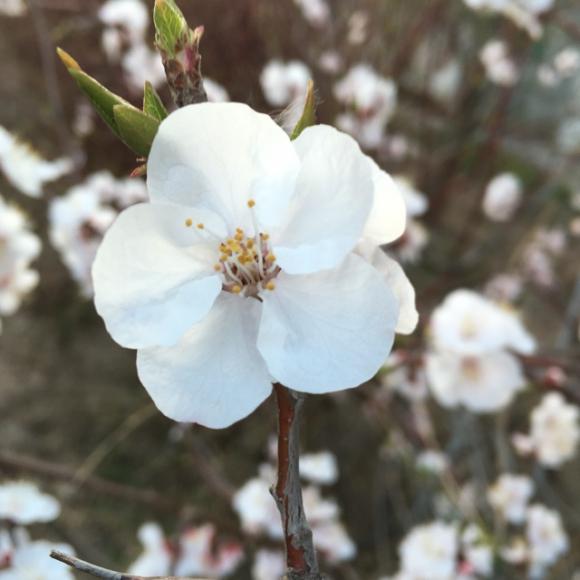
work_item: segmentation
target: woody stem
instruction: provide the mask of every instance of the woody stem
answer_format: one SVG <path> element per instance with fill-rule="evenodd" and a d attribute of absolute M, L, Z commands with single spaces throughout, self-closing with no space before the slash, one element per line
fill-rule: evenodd
<path fill-rule="evenodd" d="M 301 410 L 304 402 L 304 395 L 292 391 L 277 383 L 275 388 L 278 410 L 278 477 L 276 485 L 271 490 L 281 516 L 286 552 L 286 580 L 322 580 L 324 576 L 320 574 L 313 542 L 313 537 L 304 512 L 299 472 L 299 436 Z"/>

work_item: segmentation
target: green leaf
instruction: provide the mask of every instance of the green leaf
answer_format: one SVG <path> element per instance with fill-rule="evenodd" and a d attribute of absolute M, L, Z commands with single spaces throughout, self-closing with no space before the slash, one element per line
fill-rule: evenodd
<path fill-rule="evenodd" d="M 130 105 L 121 104 L 114 106 L 113 110 L 114 114 L 114 119 L 121 138 L 125 143 L 129 147 L 141 157 L 147 157 L 149 153 L 153 140 L 157 132 L 160 122 L 156 119 L 150 116 Z"/>
<path fill-rule="evenodd" d="M 148 81 L 145 83 L 143 105 L 143 112 L 149 116 L 162 122 L 167 117 L 168 113 L 161 99 L 153 86 Z"/>
<path fill-rule="evenodd" d="M 316 101 L 314 91 L 314 86 L 312 80 L 309 80 L 307 87 L 306 99 L 301 117 L 294 128 L 291 135 L 291 140 L 294 140 L 299 137 L 303 130 L 308 127 L 313 126 L 316 122 Z"/>
<path fill-rule="evenodd" d="M 84 72 L 76 61 L 62 49 L 58 48 L 57 52 L 63 63 L 66 67 L 70 75 L 74 78 L 82 92 L 89 98 L 96 111 L 115 134 L 120 138 L 122 138 L 117 127 L 113 110 L 115 106 L 120 105 L 132 107 L 128 102 L 110 91 L 93 78 Z"/>
<path fill-rule="evenodd" d="M 156 0 L 154 8 L 153 17 L 156 33 L 156 42 L 160 50 L 164 52 L 170 57 L 174 57 L 186 40 L 189 30 L 185 17 L 177 5 L 174 0 Z"/>

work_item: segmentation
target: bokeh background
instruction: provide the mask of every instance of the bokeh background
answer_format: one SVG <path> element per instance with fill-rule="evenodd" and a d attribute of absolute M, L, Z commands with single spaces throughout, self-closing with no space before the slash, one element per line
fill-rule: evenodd
<path fill-rule="evenodd" d="M 387 370 L 370 383 L 352 391 L 307 399 L 303 428 L 304 452 L 330 451 L 336 458 L 339 475 L 322 493 L 340 506 L 340 520 L 357 550 L 324 565 L 332 578 L 349 580 L 388 577 L 400 570 L 399 546 L 410 531 L 427 522 L 455 522 L 459 529 L 474 521 L 487 521 L 486 545 L 493 548 L 495 566 L 486 575 L 473 568 L 465 547 L 458 547 L 458 564 L 450 576 L 401 576 L 418 580 L 447 578 L 528 578 L 530 573 L 529 555 L 510 563 L 500 553 L 516 537 L 526 538 L 525 528 L 503 523 L 486 498 L 486 491 L 503 472 L 524 474 L 534 482 L 534 502 L 558 512 L 568 543 L 535 577 L 561 579 L 580 578 L 580 467 L 572 428 L 572 455 L 554 468 L 514 445 L 513 435 L 530 431 L 530 414 L 550 391 L 559 392 L 570 406 L 580 405 L 580 260 L 580 8 L 575 0 L 559 0 L 527 20 L 510 12 L 482 10 L 462 0 L 329 0 L 323 4 L 285 0 L 183 0 L 179 3 L 191 25 L 204 24 L 203 72 L 233 99 L 278 117 L 290 102 L 303 94 L 308 76 L 315 80 L 319 121 L 350 129 L 366 151 L 406 189 L 412 224 L 404 240 L 390 248 L 415 286 L 421 321 L 414 335 L 399 338 L 397 366 L 414 385 L 431 344 L 430 315 L 452 290 L 467 288 L 514 308 L 537 343 L 535 353 L 517 357 L 527 384 L 511 401 L 486 414 L 464 405 L 446 406 L 429 389 L 420 397 L 397 388 Z M 159 522 L 171 544 L 189 527 L 212 523 L 220 540 L 242 544 L 246 557 L 229 577 L 268 579 L 251 572 L 257 550 L 279 546 L 267 533 L 245 533 L 232 503 L 237 491 L 271 460 L 270 445 L 276 426 L 275 404 L 270 399 L 247 419 L 224 431 L 172 423 L 156 410 L 136 377 L 134 354 L 115 345 L 96 314 L 85 281 L 65 264 L 84 242 L 98 240 L 100 233 L 89 215 L 75 223 L 85 236 L 54 243 L 67 220 L 50 209 L 74 187 L 92 189 L 85 180 L 103 170 L 120 180 L 128 177 L 137 161 L 94 114 L 54 52 L 57 44 L 72 54 L 89 74 L 139 106 L 145 78 L 154 82 L 168 106 L 170 101 L 153 48 L 153 31 L 133 5 L 116 23 L 106 16 L 98 0 L 32 0 L 24 5 L 0 0 L 0 127 L 33 147 L 44 160 L 71 159 L 63 175 L 43 185 L 41 194 L 27 195 L 21 183 L 37 173 L 40 160 L 24 165 L 25 153 L 11 154 L 11 140 L 0 147 L 0 194 L 27 214 L 29 226 L 42 240 L 42 250 L 30 267 L 39 273 L 38 285 L 25 295 L 18 310 L 3 317 L 0 339 L 0 482 L 26 478 L 60 500 L 63 512 L 55 522 L 31 527 L 32 536 L 70 544 L 81 557 L 115 569 L 126 569 L 143 550 L 136 533 L 145 522 Z M 494 202 L 488 186 L 496 176 L 511 174 L 500 186 Z M 357 64 L 366 67 L 360 77 L 346 77 Z M 116 210 L 126 203 L 126 196 L 109 205 Z M 152 1 L 141 2 L 150 16 Z M 106 179 L 105 189 L 121 187 Z"/>

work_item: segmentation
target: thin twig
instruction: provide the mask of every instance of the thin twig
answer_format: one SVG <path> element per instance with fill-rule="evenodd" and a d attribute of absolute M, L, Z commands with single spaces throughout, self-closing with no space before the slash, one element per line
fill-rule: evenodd
<path fill-rule="evenodd" d="M 320 574 L 313 542 L 312 532 L 308 524 L 304 511 L 299 473 L 299 441 L 300 413 L 304 400 L 304 396 L 289 390 L 278 383 L 275 387 L 278 406 L 278 481 L 271 491 L 281 516 L 284 533 L 287 565 L 286 580 L 322 580 L 324 576 Z"/>
<path fill-rule="evenodd" d="M 94 476 L 90 476 L 83 480 L 84 487 L 97 492 L 123 499 L 142 503 L 163 511 L 174 511 L 179 510 L 181 506 L 169 500 L 152 490 L 136 488 Z M 64 465 L 25 456 L 7 451 L 0 451 L 0 469 L 22 471 L 33 473 L 52 479 L 68 482 L 75 484 L 76 470 Z"/>
<path fill-rule="evenodd" d="M 77 558 L 58 551 L 52 551 L 50 555 L 53 559 L 57 560 L 67 565 L 76 570 L 92 576 L 106 580 L 210 580 L 206 578 L 180 578 L 172 576 L 165 576 L 145 577 L 122 573 L 106 569 L 92 564 Z"/>

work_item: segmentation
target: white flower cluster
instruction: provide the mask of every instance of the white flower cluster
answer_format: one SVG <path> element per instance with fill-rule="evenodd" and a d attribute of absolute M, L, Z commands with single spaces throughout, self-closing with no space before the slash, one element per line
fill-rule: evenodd
<path fill-rule="evenodd" d="M 330 8 L 326 0 L 294 0 L 295 3 L 301 11 L 304 17 L 312 26 L 319 27 L 325 26 L 330 20 L 331 15 Z"/>
<path fill-rule="evenodd" d="M 216 531 L 212 523 L 189 528 L 182 532 L 175 543 L 166 538 L 161 527 L 155 523 L 146 523 L 138 530 L 138 537 L 143 547 L 143 552 L 133 563 L 128 570 L 129 574 L 149 577 L 168 576 L 173 573 L 177 576 L 222 578 L 234 572 L 244 558 L 244 554 L 241 544 L 234 542 L 216 542 Z"/>
<path fill-rule="evenodd" d="M 494 578 L 494 549 L 492 538 L 476 524 L 468 523 L 461 528 L 460 522 L 435 521 L 412 528 L 399 546 L 400 570 L 391 580 L 473 580 L 477 578 Z M 506 541 L 506 545 L 497 547 L 497 555 L 507 563 L 515 565 L 528 567 L 528 577 L 533 579 L 544 578 L 547 570 L 569 549 L 569 541 L 558 513 L 540 504 L 526 506 L 532 492 L 531 483 L 522 477 L 502 476 L 490 493 L 495 503 L 499 499 L 502 505 L 494 504 L 512 524 L 524 524 L 526 529 L 509 528 L 514 535 Z M 517 503 L 513 506 L 509 506 L 510 499 Z"/>
<path fill-rule="evenodd" d="M 28 144 L 20 140 L 0 125 L 0 170 L 11 184 L 22 193 L 34 198 L 40 198 L 43 193 L 42 188 L 45 183 L 56 180 L 68 173 L 74 168 L 72 160 L 64 158 L 53 161 L 46 161 Z"/>
<path fill-rule="evenodd" d="M 375 149 L 383 142 L 385 129 L 387 124 L 393 115 L 397 104 L 397 87 L 391 79 L 381 77 L 372 67 L 366 64 L 358 64 L 351 68 L 343 79 L 336 83 L 334 90 L 334 97 L 348 110 L 338 116 L 336 120 L 336 127 L 352 135 L 360 143 L 363 148 Z"/>
<path fill-rule="evenodd" d="M 109 172 L 103 171 L 91 175 L 84 182 L 74 186 L 63 196 L 52 200 L 49 207 L 50 241 L 59 252 L 73 279 L 78 283 L 82 293 L 87 297 L 92 297 L 91 269 L 98 248 L 105 233 L 121 210 L 147 199 L 147 192 L 144 182 L 138 178 L 115 179 Z"/>
<path fill-rule="evenodd" d="M 544 396 L 540 404 L 533 409 L 530 416 L 531 423 L 529 435 L 515 434 L 513 440 L 514 445 L 519 452 L 524 455 L 533 454 L 541 465 L 551 469 L 557 469 L 564 463 L 575 456 L 580 438 L 580 412 L 577 406 L 567 403 L 561 393 L 553 392 Z"/>
<path fill-rule="evenodd" d="M 23 298 L 28 293 L 37 285 L 39 277 L 37 272 L 30 267 L 32 261 L 37 258 L 41 250 L 41 241 L 29 228 L 26 218 L 22 212 L 8 203 L 0 195 L 0 316 L 13 315 L 20 306 Z M 2 328 L 0 319 L 0 332 Z"/>
<path fill-rule="evenodd" d="M 56 550 L 73 555 L 73 550 L 69 545 L 55 544 L 45 541 L 32 541 L 27 531 L 23 526 L 54 521 L 60 514 L 60 506 L 57 500 L 51 496 L 41 493 L 34 484 L 24 481 L 15 481 L 0 484 L 0 580 L 22 580 L 26 579 L 43 580 L 75 580 L 69 568 L 50 558 L 50 551 Z M 6 528 L 2 527 L 3 523 L 8 524 Z"/>
<path fill-rule="evenodd" d="M 24 15 L 27 11 L 27 6 L 25 0 L 0 0 L 0 15 L 11 17 L 18 17 Z"/>
<path fill-rule="evenodd" d="M 126 81 L 130 89 L 136 92 L 141 91 L 147 80 L 155 87 L 162 85 L 165 80 L 165 73 L 160 56 L 157 52 L 148 46 L 146 39 L 149 26 L 149 12 L 142 0 L 109 0 L 99 9 L 99 17 L 105 28 L 102 35 L 102 46 L 107 56 L 111 62 L 120 62 L 125 74 Z"/>
<path fill-rule="evenodd" d="M 526 381 L 519 361 L 511 351 L 529 355 L 535 348 L 535 341 L 528 333 L 515 313 L 487 299 L 475 292 L 467 290 L 456 290 L 449 295 L 433 313 L 430 324 L 432 350 L 427 357 L 426 367 L 429 385 L 437 401 L 446 408 L 461 405 L 474 412 L 480 413 L 497 411 L 505 407 L 524 386 Z"/>
<path fill-rule="evenodd" d="M 264 68 L 261 74 L 260 79 L 261 84 L 264 95 L 269 104 L 278 107 L 283 107 L 288 105 L 297 99 L 301 98 L 305 95 L 308 82 L 312 77 L 310 70 L 303 62 L 297 61 L 292 61 L 285 63 L 279 60 L 271 60 Z"/>
<path fill-rule="evenodd" d="M 303 496 L 305 514 L 312 528 L 315 547 L 322 555 L 327 563 L 331 565 L 354 558 L 356 554 L 356 547 L 340 520 L 340 510 L 335 501 L 322 497 L 319 485 L 330 485 L 336 482 L 338 475 L 336 461 L 333 455 L 327 452 L 303 455 L 300 459 L 300 474 L 303 479 L 314 483 L 304 488 Z M 274 469 L 270 464 L 261 465 L 259 476 L 246 482 L 235 495 L 233 505 L 241 520 L 243 530 L 252 535 L 264 535 L 275 540 L 283 540 L 283 531 L 280 525 L 280 515 L 269 490 L 275 477 Z M 283 552 L 259 550 L 254 565 L 254 580 L 272 580 L 280 576 L 285 569 Z"/>
<path fill-rule="evenodd" d="M 523 194 L 522 184 L 519 178 L 512 173 L 502 173 L 493 178 L 486 187 L 483 203 L 483 210 L 485 214 L 490 220 L 500 222 L 507 222 L 513 217 L 520 204 Z"/>
<path fill-rule="evenodd" d="M 507 44 L 500 40 L 489 40 L 480 51 L 480 59 L 484 67 L 487 78 L 493 83 L 502 86 L 512 86 L 518 81 L 519 77 L 517 66 L 509 54 L 509 50 Z"/>
<path fill-rule="evenodd" d="M 547 87 L 553 87 L 557 86 L 563 81 L 574 78 L 580 68 L 580 51 L 573 47 L 567 47 L 558 52 L 553 58 L 550 63 L 545 63 L 539 66 L 537 72 L 537 76 L 540 83 Z"/>
<path fill-rule="evenodd" d="M 527 31 L 530 36 L 534 39 L 539 38 L 543 32 L 541 23 L 539 17 L 553 7 L 554 0 L 464 0 L 465 4 L 469 7 L 475 10 L 501 14 L 510 19 L 518 26 Z"/>
<path fill-rule="evenodd" d="M 404 234 L 397 242 L 395 248 L 396 254 L 401 261 L 413 263 L 419 259 L 423 251 L 429 240 L 429 234 L 426 228 L 417 218 L 425 214 L 429 206 L 428 200 L 425 194 L 417 190 L 412 181 L 403 176 L 394 176 L 394 180 L 402 195 L 407 211 L 408 218 Z"/>

